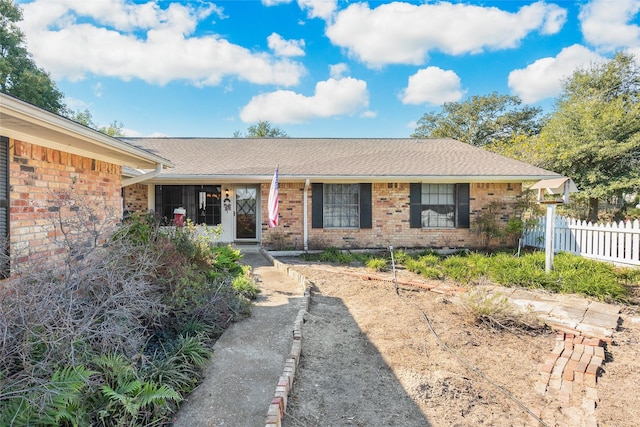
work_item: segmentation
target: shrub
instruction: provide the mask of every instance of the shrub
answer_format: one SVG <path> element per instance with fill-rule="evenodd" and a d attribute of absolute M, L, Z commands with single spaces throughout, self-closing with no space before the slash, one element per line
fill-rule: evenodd
<path fill-rule="evenodd" d="M 465 254 L 463 255 L 455 255 L 445 258 L 442 262 L 442 268 L 443 272 L 446 277 L 459 282 L 467 284 L 476 280 L 484 274 L 484 268 L 481 258 L 477 256 L 470 257 Z"/>
<path fill-rule="evenodd" d="M 412 257 L 405 251 L 403 250 L 394 250 L 393 252 L 395 264 L 405 264 L 406 261 Z"/>
<path fill-rule="evenodd" d="M 151 217 L 132 217 L 107 239 L 98 235 L 100 224 L 87 224 L 92 242 L 107 241 L 107 246 L 89 245 L 83 253 L 70 232 L 60 242 L 68 242 L 65 268 L 56 271 L 34 268 L 25 272 L 0 291 L 0 334 L 3 338 L 0 348 L 0 425 L 159 425 L 167 422 L 184 394 L 192 390 L 210 353 L 206 345 L 233 321 L 247 315 L 250 302 L 233 288 L 234 278 L 246 277 L 244 268 L 238 264 L 240 252 L 227 246 L 216 246 L 211 235 L 197 235 L 193 226 L 164 233 Z"/>
<path fill-rule="evenodd" d="M 260 293 L 260 289 L 256 285 L 253 279 L 246 275 L 241 275 L 234 278 L 232 283 L 232 287 L 236 293 L 247 299 L 252 300 L 256 299 L 258 294 Z"/>
<path fill-rule="evenodd" d="M 383 258 L 372 258 L 366 261 L 366 266 L 369 268 L 379 272 L 388 270 L 388 260 L 387 260 Z"/>
<path fill-rule="evenodd" d="M 542 330 L 546 326 L 530 311 L 522 312 L 513 307 L 505 296 L 500 293 L 491 293 L 483 288 L 476 288 L 461 295 L 461 302 L 473 323 L 484 325 L 493 328 L 498 329 L 513 328 L 525 330 Z"/>
<path fill-rule="evenodd" d="M 410 258 L 405 261 L 404 265 L 407 270 L 419 274 L 424 277 L 430 279 L 442 279 L 443 275 L 439 266 L 440 260 L 439 255 L 429 254 L 420 256 L 418 259 Z"/>
<path fill-rule="evenodd" d="M 552 275 L 560 285 L 559 291 L 565 293 L 576 293 L 596 297 L 603 300 L 620 301 L 626 300 L 628 291 L 620 280 L 620 276 L 616 272 L 616 268 L 609 264 L 566 253 L 561 253 L 554 257 L 554 268 Z"/>

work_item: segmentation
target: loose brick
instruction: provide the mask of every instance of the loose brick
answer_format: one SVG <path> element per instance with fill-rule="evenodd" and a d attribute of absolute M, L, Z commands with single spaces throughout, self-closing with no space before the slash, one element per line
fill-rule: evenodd
<path fill-rule="evenodd" d="M 597 346 L 599 347 L 595 347 L 595 353 L 594 351 L 595 356 L 599 357 L 603 360 L 605 360 L 605 352 L 603 347 Z"/>
<path fill-rule="evenodd" d="M 601 346 L 601 342 L 602 343 L 600 338 L 596 338 L 592 337 L 584 340 L 583 343 L 586 345 L 596 347 Z"/>
<path fill-rule="evenodd" d="M 574 379 L 574 370 L 576 367 L 578 363 L 578 361 L 574 360 L 569 360 L 563 372 L 563 380 L 568 381 L 573 381 Z"/>
<path fill-rule="evenodd" d="M 574 344 L 582 344 L 584 337 L 582 336 L 575 336 L 573 340 Z"/>
<path fill-rule="evenodd" d="M 562 355 L 565 348 L 564 346 L 564 342 L 562 341 L 557 341 L 554 348 L 551 352 L 552 355 L 558 355 L 558 356 Z"/>
<path fill-rule="evenodd" d="M 542 372 L 550 374 L 552 371 L 555 365 L 554 363 L 544 363 L 541 367 L 540 369 L 541 371 Z"/>
<path fill-rule="evenodd" d="M 269 406 L 267 414 L 267 420 L 273 420 L 272 425 L 279 427 L 281 426 L 281 422 L 282 418 L 279 404 L 273 404 L 273 403 L 269 405 Z"/>

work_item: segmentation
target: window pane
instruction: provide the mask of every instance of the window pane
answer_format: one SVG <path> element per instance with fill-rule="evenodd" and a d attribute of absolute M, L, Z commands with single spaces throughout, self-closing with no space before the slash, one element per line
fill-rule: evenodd
<path fill-rule="evenodd" d="M 324 204 L 323 209 L 324 227 L 329 228 L 355 228 L 359 227 L 359 184 L 324 184 Z"/>
<path fill-rule="evenodd" d="M 455 227 L 455 184 L 422 184 L 422 210 L 421 221 L 422 227 L 447 227 L 451 228 Z"/>

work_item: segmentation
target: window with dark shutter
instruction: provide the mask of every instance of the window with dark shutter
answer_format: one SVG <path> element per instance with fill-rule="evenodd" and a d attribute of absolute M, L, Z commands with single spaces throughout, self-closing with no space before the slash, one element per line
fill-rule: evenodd
<path fill-rule="evenodd" d="M 470 187 L 468 183 L 462 184 L 434 184 L 412 183 L 410 187 L 410 228 L 469 228 L 469 215 Z"/>
<path fill-rule="evenodd" d="M 372 187 L 370 183 L 354 184 L 332 184 L 312 183 L 312 228 L 372 228 Z"/>

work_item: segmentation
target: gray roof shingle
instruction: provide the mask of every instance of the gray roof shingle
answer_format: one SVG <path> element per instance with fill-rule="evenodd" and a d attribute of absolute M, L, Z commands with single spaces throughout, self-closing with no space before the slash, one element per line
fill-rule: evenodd
<path fill-rule="evenodd" d="M 285 181 L 304 178 L 317 179 L 356 179 L 360 177 L 370 177 L 373 181 L 393 179 L 399 181 L 420 178 L 427 180 L 446 179 L 451 180 L 456 178 L 479 182 L 502 181 L 524 181 L 558 177 L 558 174 L 451 139 L 347 138 L 181 138 L 122 138 L 127 142 L 171 160 L 176 166 L 162 173 L 156 180 L 171 179 L 242 177 L 254 180 L 269 179 L 278 163 L 280 179 Z"/>

